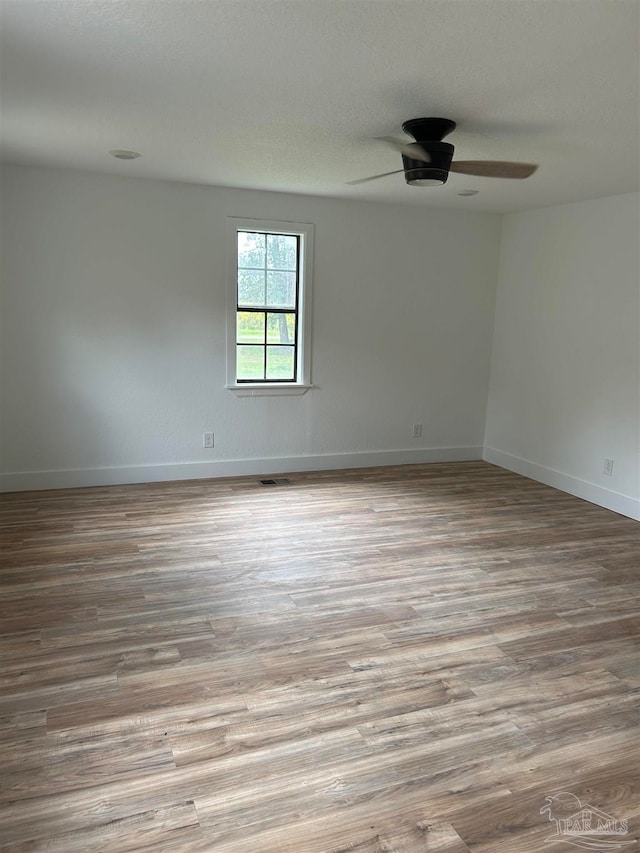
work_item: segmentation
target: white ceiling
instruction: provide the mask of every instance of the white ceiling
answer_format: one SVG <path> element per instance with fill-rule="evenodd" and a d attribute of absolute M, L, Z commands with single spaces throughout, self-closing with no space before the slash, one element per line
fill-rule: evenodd
<path fill-rule="evenodd" d="M 0 0 L 2 129 L 4 160 L 208 184 L 475 210 L 510 211 L 626 192 L 639 188 L 639 3 L 634 0 L 149 0 Z M 353 187 L 344 182 L 401 167 L 401 156 L 375 137 L 400 134 L 404 119 L 438 115 L 458 121 L 458 129 L 447 139 L 457 147 L 454 158 L 538 161 L 540 170 L 525 182 L 451 175 L 444 188 L 409 188 L 401 174 Z M 129 163 L 109 157 L 108 149 L 135 149 L 143 156 Z M 462 189 L 480 190 L 471 198 L 457 197 Z"/>

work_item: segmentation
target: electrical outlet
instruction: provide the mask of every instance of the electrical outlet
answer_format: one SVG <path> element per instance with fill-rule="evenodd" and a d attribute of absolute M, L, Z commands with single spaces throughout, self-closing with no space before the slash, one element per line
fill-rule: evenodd
<path fill-rule="evenodd" d="M 603 471 L 604 475 L 608 476 L 612 476 L 613 473 L 614 461 L 613 459 L 604 459 Z"/>
<path fill-rule="evenodd" d="M 203 447 L 209 449 L 214 447 L 214 432 L 204 432 L 203 435 Z"/>
<path fill-rule="evenodd" d="M 421 438 L 422 436 L 422 424 L 413 424 L 412 438 Z"/>

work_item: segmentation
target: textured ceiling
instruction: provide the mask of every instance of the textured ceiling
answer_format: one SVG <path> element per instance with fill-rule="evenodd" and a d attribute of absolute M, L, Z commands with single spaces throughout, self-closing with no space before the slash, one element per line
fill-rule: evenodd
<path fill-rule="evenodd" d="M 198 183 L 475 210 L 516 210 L 631 191 L 639 187 L 639 2 L 629 0 L 219 0 L 0 0 L 3 159 L 13 162 L 71 167 L 122 175 L 145 176 Z M 400 134 L 403 120 L 423 116 L 444 116 L 458 121 L 458 129 L 447 139 L 456 146 L 455 159 L 508 159 L 539 162 L 539 171 L 525 182 L 451 175 L 444 188 L 413 188 L 399 174 L 354 187 L 344 182 L 401 167 L 401 156 L 375 137 Z M 143 156 L 129 163 L 109 157 L 108 149 L 135 149 Z M 457 192 L 476 188 L 480 194 L 462 199 Z"/>

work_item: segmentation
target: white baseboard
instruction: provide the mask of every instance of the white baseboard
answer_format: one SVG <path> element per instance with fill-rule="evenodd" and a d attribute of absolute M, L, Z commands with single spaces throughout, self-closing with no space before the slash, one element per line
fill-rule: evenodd
<path fill-rule="evenodd" d="M 469 461 L 481 460 L 483 448 L 479 446 L 452 447 L 393 450 L 234 460 L 102 468 L 20 472 L 0 474 L 0 492 L 8 492 L 126 484 L 178 480 L 258 475 L 262 476 L 295 472 L 423 463 Z"/>
<path fill-rule="evenodd" d="M 486 461 L 573 495 L 633 519 L 640 520 L 640 501 L 634 498 L 530 461 L 490 447 L 485 447 L 483 457 Z"/>

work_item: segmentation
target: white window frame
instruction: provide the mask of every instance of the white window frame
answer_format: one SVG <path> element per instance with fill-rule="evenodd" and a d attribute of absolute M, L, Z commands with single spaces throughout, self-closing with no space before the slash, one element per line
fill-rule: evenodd
<path fill-rule="evenodd" d="M 227 377 L 226 388 L 237 396 L 280 396 L 304 394 L 311 386 L 311 333 L 312 329 L 311 304 L 314 225 L 303 223 L 229 217 L 227 221 L 227 312 L 226 325 L 227 347 Z M 236 362 L 237 285 L 238 231 L 249 231 L 261 233 L 294 235 L 300 238 L 298 307 L 297 381 L 292 383 L 258 381 L 237 383 Z"/>

